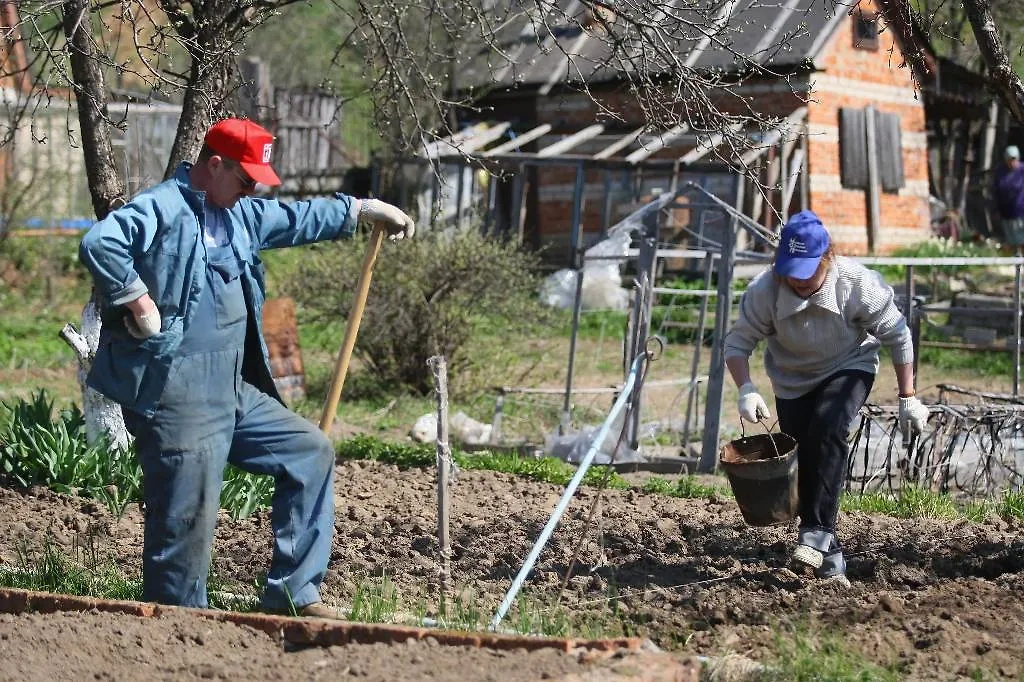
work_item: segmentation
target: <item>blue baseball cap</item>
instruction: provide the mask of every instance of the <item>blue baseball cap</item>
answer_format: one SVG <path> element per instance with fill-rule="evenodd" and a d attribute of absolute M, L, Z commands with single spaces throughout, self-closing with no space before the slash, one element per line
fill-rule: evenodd
<path fill-rule="evenodd" d="M 809 279 L 814 275 L 824 254 L 828 251 L 830 241 L 829 234 L 816 214 L 809 210 L 804 210 L 792 216 L 782 229 L 777 250 L 774 269 L 778 275 L 798 279 Z"/>

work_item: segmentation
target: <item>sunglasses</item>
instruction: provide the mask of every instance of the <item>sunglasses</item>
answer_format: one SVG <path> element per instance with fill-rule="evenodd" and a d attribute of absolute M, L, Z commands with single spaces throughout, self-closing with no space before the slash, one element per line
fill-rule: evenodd
<path fill-rule="evenodd" d="M 254 191 L 257 185 L 257 181 L 242 172 L 240 167 L 231 163 L 230 168 L 231 171 L 242 186 L 244 190 L 252 192 Z"/>

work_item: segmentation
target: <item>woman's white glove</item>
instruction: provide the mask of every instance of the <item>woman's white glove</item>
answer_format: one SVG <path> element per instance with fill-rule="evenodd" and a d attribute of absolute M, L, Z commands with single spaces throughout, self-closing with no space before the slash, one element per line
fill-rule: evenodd
<path fill-rule="evenodd" d="M 142 340 L 149 338 L 160 332 L 161 328 L 161 317 L 158 309 L 154 308 L 151 312 L 140 315 L 126 315 L 124 318 L 124 323 L 127 330 L 130 335 L 137 339 Z"/>
<path fill-rule="evenodd" d="M 363 199 L 358 216 L 359 222 L 372 224 L 383 223 L 386 228 L 388 237 L 392 242 L 407 237 L 411 238 L 415 232 L 414 220 L 397 207 L 377 199 Z"/>
<path fill-rule="evenodd" d="M 771 416 L 769 409 L 766 402 L 758 392 L 754 384 L 748 381 L 739 388 L 738 410 L 741 418 L 750 422 L 756 423 Z"/>
<path fill-rule="evenodd" d="M 929 409 L 915 396 L 899 397 L 898 419 L 904 443 L 909 443 L 911 434 L 920 435 L 923 431 L 929 416 Z"/>

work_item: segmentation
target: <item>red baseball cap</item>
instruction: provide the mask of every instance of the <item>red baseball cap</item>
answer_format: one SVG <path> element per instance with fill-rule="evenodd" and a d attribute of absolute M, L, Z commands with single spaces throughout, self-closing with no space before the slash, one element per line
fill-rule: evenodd
<path fill-rule="evenodd" d="M 282 184 L 280 179 L 269 163 L 273 154 L 273 136 L 267 130 L 250 120 L 233 118 L 227 118 L 218 122 L 211 127 L 205 136 L 204 143 L 218 155 L 236 161 L 255 182 L 270 186 L 276 186 Z"/>

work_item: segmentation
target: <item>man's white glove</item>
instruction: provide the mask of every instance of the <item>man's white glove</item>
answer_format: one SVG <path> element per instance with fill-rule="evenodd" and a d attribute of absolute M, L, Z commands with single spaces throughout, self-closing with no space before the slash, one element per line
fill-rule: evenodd
<path fill-rule="evenodd" d="M 136 316 L 129 314 L 124 317 L 124 324 L 129 334 L 135 338 L 141 340 L 146 339 L 160 332 L 161 328 L 161 317 L 158 309 L 154 308 L 151 312 Z"/>
<path fill-rule="evenodd" d="M 358 216 L 359 221 L 374 224 L 383 223 L 387 231 L 387 236 L 392 242 L 407 237 L 411 238 L 415 232 L 414 221 L 400 209 L 388 203 L 375 199 L 363 199 Z"/>
<path fill-rule="evenodd" d="M 765 401 L 759 393 L 753 383 L 748 381 L 739 388 L 738 410 L 741 418 L 754 423 L 758 422 L 771 416 L 769 409 Z"/>
<path fill-rule="evenodd" d="M 915 396 L 899 398 L 898 419 L 904 443 L 909 445 L 911 434 L 920 435 L 923 431 L 929 416 L 929 409 Z"/>

